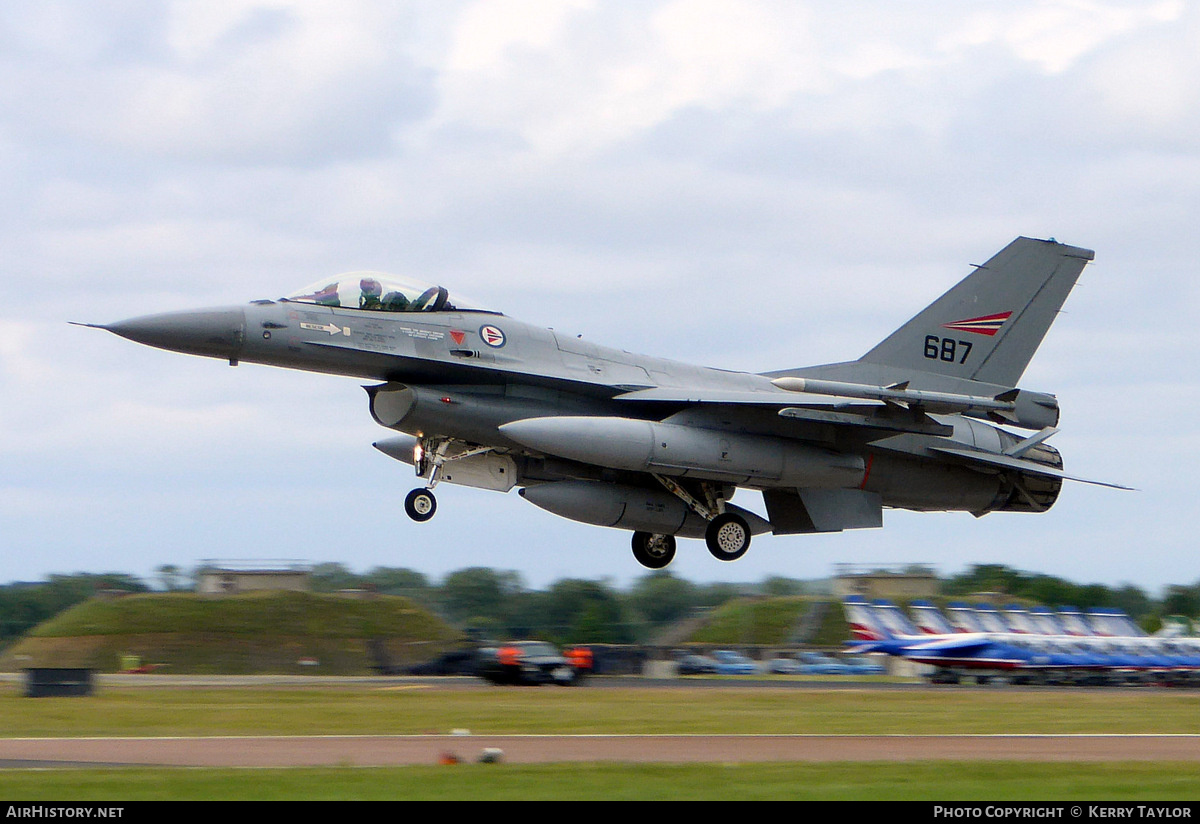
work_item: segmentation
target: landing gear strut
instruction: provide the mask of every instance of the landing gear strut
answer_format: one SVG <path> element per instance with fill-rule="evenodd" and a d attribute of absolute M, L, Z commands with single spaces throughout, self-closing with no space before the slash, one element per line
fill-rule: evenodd
<path fill-rule="evenodd" d="M 705 500 L 701 501 L 686 490 L 676 480 L 654 473 L 655 478 L 669 491 L 684 502 L 691 510 L 708 522 L 705 533 L 706 544 L 712 556 L 722 561 L 734 561 L 744 556 L 749 547 L 752 533 L 746 519 L 735 512 L 726 511 L 726 499 L 721 488 L 706 482 L 699 484 Z M 635 557 L 637 552 L 635 536 Z"/>
<path fill-rule="evenodd" d="M 428 478 L 428 487 L 411 490 L 406 497 L 404 505 L 406 514 L 416 522 L 427 522 L 435 514 L 437 506 L 433 491 L 439 482 L 444 464 L 453 461 L 493 451 L 491 447 L 471 447 L 463 442 L 448 438 L 422 438 L 417 443 L 414 450 L 413 463 L 418 478 Z M 459 444 L 461 450 L 455 454 L 447 454 L 455 443 Z"/>
<path fill-rule="evenodd" d="M 665 534 L 655 534 L 639 531 L 633 533 L 632 542 L 632 548 L 635 559 L 643 566 L 650 569 L 661 569 L 670 564 L 676 554 L 676 542 L 673 535 Z"/>

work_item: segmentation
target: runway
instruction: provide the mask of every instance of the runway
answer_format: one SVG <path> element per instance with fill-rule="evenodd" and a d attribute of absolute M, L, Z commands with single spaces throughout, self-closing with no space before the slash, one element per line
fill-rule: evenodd
<path fill-rule="evenodd" d="M 400 735 L 396 736 L 290 736 L 0 739 L 0 768 L 88 766 L 273 767 L 328 766 L 389 766 L 437 763 L 449 754 L 463 762 L 478 760 L 485 749 L 500 749 L 505 763 L 596 762 L 814 762 L 951 760 L 956 761 L 1006 760 L 1054 762 L 1119 761 L 1200 761 L 1200 735 L 931 735 L 927 736 L 781 735 Z"/>

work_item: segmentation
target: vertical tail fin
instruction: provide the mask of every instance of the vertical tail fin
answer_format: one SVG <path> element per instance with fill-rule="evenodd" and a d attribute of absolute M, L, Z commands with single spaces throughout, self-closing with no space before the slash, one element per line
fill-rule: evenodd
<path fill-rule="evenodd" d="M 986 603 L 976 603 L 973 609 L 976 619 L 985 632 L 998 633 L 1007 633 L 1011 631 L 998 610 L 993 605 Z"/>
<path fill-rule="evenodd" d="M 847 622 L 854 638 L 860 640 L 871 641 L 889 640 L 894 636 L 877 620 L 869 603 L 862 596 L 852 595 L 844 598 L 843 605 Z"/>
<path fill-rule="evenodd" d="M 1044 240 L 1019 237 L 862 357 L 859 361 L 1007 386 L 1015 387 L 1087 262 L 1094 258 L 1093 251 Z"/>
<path fill-rule="evenodd" d="M 919 627 L 924 633 L 932 635 L 950 635 L 959 631 L 946 619 L 933 603 L 921 600 L 917 600 L 910 603 L 910 609 Z"/>
<path fill-rule="evenodd" d="M 947 610 L 951 622 L 959 632 L 976 633 L 985 631 L 985 627 L 980 623 L 975 612 L 968 604 L 961 602 L 955 602 L 948 605 Z"/>
<path fill-rule="evenodd" d="M 1029 611 L 1041 635 L 1065 636 L 1070 634 L 1058 615 L 1049 608 L 1044 606 L 1036 606 Z"/>
<path fill-rule="evenodd" d="M 873 603 L 874 613 L 887 630 L 895 637 L 916 637 L 923 635 L 895 603 L 881 599 L 877 599 Z"/>
<path fill-rule="evenodd" d="M 1080 610 L 1073 606 L 1059 606 L 1057 612 L 1060 620 L 1069 635 L 1082 636 L 1093 636 L 1098 634 L 1085 618 Z"/>
<path fill-rule="evenodd" d="M 1146 636 L 1145 632 L 1132 621 L 1122 610 L 1115 608 L 1095 608 L 1088 611 L 1088 618 L 1101 635 L 1117 637 L 1133 637 Z"/>
<path fill-rule="evenodd" d="M 1035 635 L 1042 634 L 1039 628 L 1032 618 L 1029 612 L 1022 606 L 1018 604 L 1008 604 L 1002 608 L 1001 612 L 1010 630 L 1016 633 Z"/>

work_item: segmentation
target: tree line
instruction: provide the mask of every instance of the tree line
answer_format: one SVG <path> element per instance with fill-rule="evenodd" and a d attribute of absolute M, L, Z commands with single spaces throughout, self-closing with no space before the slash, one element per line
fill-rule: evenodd
<path fill-rule="evenodd" d="M 455 571 L 436 582 L 421 572 L 404 568 L 378 567 L 359 574 L 339 563 L 320 563 L 311 568 L 310 589 L 318 593 L 357 589 L 407 597 L 455 626 L 481 638 L 536 637 L 561 643 L 643 643 L 652 641 L 661 630 L 704 609 L 715 608 L 735 598 L 753 596 L 829 595 L 831 582 L 771 577 L 755 584 L 694 584 L 665 570 L 647 573 L 624 590 L 605 580 L 561 579 L 544 589 L 531 589 L 516 572 L 477 567 Z M 1132 585 L 1078 584 L 1051 576 L 1021 571 L 999 564 L 982 564 L 940 581 L 941 594 L 952 598 L 987 592 L 1053 606 L 1067 604 L 1086 609 L 1094 607 L 1119 607 L 1149 632 L 1160 628 L 1164 615 L 1200 616 L 1200 584 L 1169 586 L 1159 599 Z M 45 619 L 104 590 L 135 592 L 191 590 L 193 574 L 171 565 L 163 565 L 152 583 L 124 573 L 53 575 L 44 581 L 0 585 L 0 645 L 8 644 Z"/>

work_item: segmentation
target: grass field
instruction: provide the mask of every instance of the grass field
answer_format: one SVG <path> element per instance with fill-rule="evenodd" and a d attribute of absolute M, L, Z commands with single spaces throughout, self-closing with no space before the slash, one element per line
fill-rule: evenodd
<path fill-rule="evenodd" d="M 457 765 L 391 768 L 263 769 L 258 770 L 144 769 L 0 770 L 0 797 L 6 801 L 279 800 L 775 800 L 1084 801 L 1190 801 L 1200 797 L 1195 764 L 1044 764 L 921 762 L 910 764 L 877 763 L 807 764 L 718 764 L 696 765 L 642 764 Z"/>
<path fill-rule="evenodd" d="M 479 735 L 511 733 L 813 733 L 833 734 L 978 733 L 1200 733 L 1200 694 L 1168 690 L 870 690 L 719 687 L 639 688 L 449 688 L 421 683 L 351 682 L 341 686 L 104 686 L 89 698 L 25 699 L 16 683 L 0 684 L 0 717 L 6 737 L 303 734 L 428 734 L 466 728 Z M 508 765 L 252 770 L 162 769 L 104 769 L 0 770 L 0 798 L 51 800 L 133 800 L 141 798 L 457 798 L 670 798 L 1183 799 L 1200 799 L 1200 773 L 1195 764 L 1022 764 L 921 762 L 908 764 Z"/>
<path fill-rule="evenodd" d="M 89 698 L 25 699 L 17 683 L 0 686 L 0 712 L 5 736 L 400 734 L 440 733 L 466 727 L 479 734 L 530 733 L 740 733 L 817 734 L 1023 733 L 1200 733 L 1200 692 L 1159 689 L 1127 690 L 883 690 L 716 687 L 644 688 L 449 688 L 423 683 L 355 682 L 342 686 L 102 687 Z"/>

